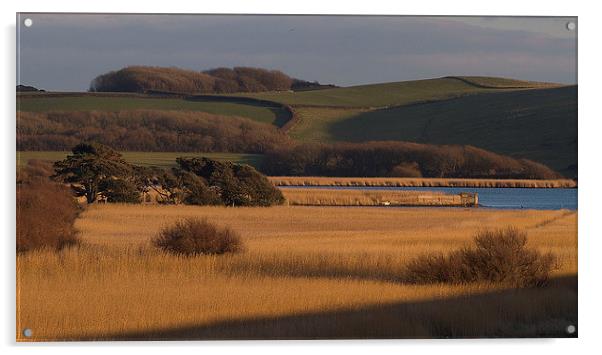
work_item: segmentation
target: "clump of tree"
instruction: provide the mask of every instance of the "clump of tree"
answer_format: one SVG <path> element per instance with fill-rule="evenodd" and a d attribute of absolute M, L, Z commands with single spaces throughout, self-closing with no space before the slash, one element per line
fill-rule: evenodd
<path fill-rule="evenodd" d="M 31 250 L 47 248 L 57 250 L 74 245 L 78 243 L 78 236 L 73 224 L 79 212 L 79 208 L 68 188 L 60 184 L 51 181 L 49 177 L 52 173 L 52 164 L 30 159 L 27 166 L 18 169 L 17 173 L 16 194 L 16 228 L 17 232 L 16 245 L 17 252 L 26 252 Z"/>
<path fill-rule="evenodd" d="M 293 79 L 293 82 L 290 89 L 294 91 L 304 91 L 319 90 L 326 89 L 337 88 L 338 86 L 331 84 L 321 84 L 317 81 L 311 81 L 313 82 L 297 79 Z"/>
<path fill-rule="evenodd" d="M 294 80 L 280 71 L 274 70 L 268 70 L 259 68 L 243 67 L 235 67 L 233 68 L 218 68 L 205 71 L 204 73 L 216 78 L 214 90 L 215 93 L 253 92 L 276 91 L 283 91 L 291 89 Z"/>
<path fill-rule="evenodd" d="M 399 177 L 476 178 L 559 179 L 560 175 L 544 165 L 524 159 L 515 159 L 470 146 L 448 145 L 435 145 L 400 142 L 369 142 L 365 143 L 305 144 L 281 147 L 270 151 L 263 160 L 262 171 L 268 175 L 289 176 L 300 176 Z"/>
<path fill-rule="evenodd" d="M 205 219 L 189 218 L 188 219 L 180 220 L 173 225 L 164 227 L 153 240 L 153 244 L 164 251 L 177 255 L 188 256 L 220 254 L 240 252 L 243 248 L 243 244 L 239 235 L 229 228 L 221 228 L 209 222 Z"/>
<path fill-rule="evenodd" d="M 249 67 L 217 68 L 201 72 L 171 67 L 130 66 L 119 70 L 103 74 L 93 79 L 90 85 L 90 91 L 97 92 L 137 92 L 141 93 L 154 91 L 163 92 L 192 93 L 200 93 L 205 94 L 214 93 L 253 92 L 289 90 L 294 80 L 280 71 Z"/>
<path fill-rule="evenodd" d="M 45 113 L 19 112 L 17 123 L 17 150 L 67 150 L 82 141 L 95 141 L 112 147 L 121 151 L 171 151 L 194 152 L 231 152 L 262 153 L 279 146 L 290 145 L 292 140 L 272 125 L 257 122 L 241 117 L 227 117 L 198 112 L 136 110 L 132 111 L 102 112 L 53 112 Z"/>
<path fill-rule="evenodd" d="M 93 79 L 90 85 L 90 91 L 95 92 L 138 92 L 157 91 L 191 93 L 211 93 L 215 84 L 215 78 L 207 74 L 195 71 L 176 68 L 141 66 L 130 66 L 119 70 L 100 75 Z"/>
<path fill-rule="evenodd" d="M 264 176 L 248 165 L 241 165 L 230 162 L 221 162 L 205 158 L 177 158 L 178 167 L 167 171 L 154 167 L 139 167 L 127 163 L 119 153 L 108 147 L 98 143 L 81 143 L 74 147 L 71 154 L 65 159 L 54 164 L 55 173 L 54 178 L 61 182 L 69 183 L 77 196 L 85 196 L 87 203 L 93 203 L 102 198 L 105 202 L 138 203 L 152 190 L 160 196 L 161 202 L 176 204 L 246 206 L 268 206 L 284 203 L 284 198 L 281 192 Z"/>
<path fill-rule="evenodd" d="M 479 232 L 474 239 L 474 246 L 465 248 L 452 252 L 447 255 L 441 254 L 424 255 L 413 260 L 407 265 L 405 278 L 408 282 L 417 283 L 457 283 L 488 282 L 501 283 L 516 287 L 541 287 L 546 285 L 549 279 L 550 272 L 557 266 L 557 258 L 551 253 L 543 254 L 534 249 L 527 247 L 527 234 L 515 228 L 499 229 Z"/>

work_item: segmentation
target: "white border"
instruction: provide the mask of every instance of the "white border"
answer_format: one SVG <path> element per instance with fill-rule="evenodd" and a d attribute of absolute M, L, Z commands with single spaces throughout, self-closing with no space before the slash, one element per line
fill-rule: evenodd
<path fill-rule="evenodd" d="M 599 29 L 600 11 L 596 11 L 595 2 L 555 1 L 530 2 L 522 0 L 509 0 L 493 3 L 489 1 L 400 1 L 395 3 L 376 0 L 354 3 L 348 0 L 330 1 L 309 0 L 289 2 L 281 1 L 229 1 L 152 3 L 148 1 L 105 0 L 101 2 L 28 0 L 10 3 L 2 2 L 2 42 L 3 93 L 1 97 L 4 114 L 1 120 L 3 138 L 0 142 L 4 166 L 1 186 L 5 192 L 0 215 L 6 232 L 2 234 L 3 244 L 2 301 L 0 305 L 4 308 L 0 325 L 3 353 L 44 350 L 61 355 L 82 353 L 104 354 L 108 351 L 131 351 L 133 347 L 143 347 L 145 354 L 161 354 L 173 348 L 179 352 L 236 351 L 265 354 L 296 353 L 302 354 L 341 351 L 350 354 L 363 354 L 371 350 L 386 353 L 421 351 L 428 353 L 465 354 L 469 352 L 505 355 L 526 352 L 540 351 L 544 354 L 569 354 L 595 351 L 599 339 L 600 319 L 601 242 L 602 234 L 598 209 L 601 197 L 598 178 L 602 177 L 600 151 L 601 117 L 599 105 L 601 92 Z M 543 340 L 459 340 L 328 341 L 242 342 L 95 343 L 63 343 L 24 345 L 14 343 L 14 215 L 15 137 L 15 15 L 16 11 L 23 12 L 143 12 L 166 13 L 240 13 L 343 14 L 456 15 L 523 15 L 546 16 L 578 16 L 579 46 L 579 254 L 579 339 Z"/>

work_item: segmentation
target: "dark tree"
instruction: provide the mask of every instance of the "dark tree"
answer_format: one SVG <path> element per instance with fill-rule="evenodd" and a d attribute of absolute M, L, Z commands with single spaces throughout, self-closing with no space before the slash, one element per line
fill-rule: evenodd
<path fill-rule="evenodd" d="M 218 189 L 222 202 L 227 205 L 238 206 L 269 206 L 277 204 L 282 204 L 284 200 L 282 193 L 276 188 L 272 184 L 266 177 L 248 165 L 241 165 L 230 162 L 221 162 L 205 158 L 177 158 L 177 162 L 181 169 L 192 173 L 204 179 L 211 188 Z"/>
<path fill-rule="evenodd" d="M 107 202 L 116 203 L 141 203 L 141 194 L 140 190 L 134 181 L 114 178 L 102 180 L 99 186 L 99 189 L 107 199 Z"/>
<path fill-rule="evenodd" d="M 93 203 L 97 198 L 99 193 L 103 192 L 102 187 L 107 185 L 106 179 L 124 179 L 130 177 L 132 172 L 132 168 L 128 163 L 124 161 L 119 153 L 106 146 L 96 143 L 81 143 L 74 147 L 71 154 L 65 160 L 59 161 L 54 164 L 55 173 L 54 177 L 60 181 L 70 183 L 77 196 L 85 196 L 88 203 Z"/>
<path fill-rule="evenodd" d="M 223 204 L 217 188 L 210 188 L 204 179 L 188 171 L 183 170 L 179 168 L 175 168 L 170 172 L 165 172 L 158 177 L 158 181 L 162 188 L 159 192 L 165 202 L 175 204 L 181 203 L 193 205 L 216 205 Z"/>

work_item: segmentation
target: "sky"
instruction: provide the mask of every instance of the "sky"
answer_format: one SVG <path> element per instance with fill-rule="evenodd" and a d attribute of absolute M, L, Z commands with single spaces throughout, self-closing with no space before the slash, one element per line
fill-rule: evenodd
<path fill-rule="evenodd" d="M 53 91 L 85 91 L 95 76 L 131 65 L 171 66 L 201 71 L 218 67 L 248 66 L 280 70 L 295 78 L 342 86 L 431 78 L 452 75 L 479 75 L 573 84 L 577 82 L 576 60 L 577 30 L 567 30 L 567 22 L 577 22 L 576 18 L 490 17 L 316 16 L 201 15 L 48 14 L 28 14 L 17 15 L 18 83 Z M 25 18 L 33 20 L 31 28 L 23 25 Z"/>

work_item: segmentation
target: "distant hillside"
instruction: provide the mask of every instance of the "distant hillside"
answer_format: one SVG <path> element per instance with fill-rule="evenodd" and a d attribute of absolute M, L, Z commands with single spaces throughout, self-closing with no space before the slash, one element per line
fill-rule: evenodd
<path fill-rule="evenodd" d="M 19 94 L 19 110 L 40 112 L 61 111 L 116 111 L 137 109 L 158 110 L 202 111 L 226 117 L 243 116 L 259 122 L 270 123 L 297 141 L 315 143 L 389 141 L 469 145 L 517 158 L 524 158 L 545 164 L 569 177 L 577 177 L 577 87 L 558 84 L 479 76 L 451 76 L 440 78 L 336 88 L 291 78 L 280 72 L 251 68 L 220 68 L 202 72 L 191 71 L 174 68 L 130 67 L 100 76 L 92 82 L 92 91 L 163 92 L 193 92 L 197 95 L 170 97 L 159 95 L 89 93 L 85 95 L 63 94 Z M 39 149 L 32 134 L 27 144 L 33 149 Z M 153 146 L 153 150 L 178 149 L 170 144 L 170 148 Z M 69 136 L 66 132 L 61 131 L 60 136 Z M 261 91 L 230 93 L 234 91 Z M 22 116 L 32 119 L 39 116 Z M 134 149 L 127 145 L 123 149 Z"/>
<path fill-rule="evenodd" d="M 350 108 L 378 108 L 401 105 L 412 103 L 442 100 L 465 95 L 484 92 L 494 92 L 508 89 L 500 88 L 483 88 L 457 78 L 448 77 L 444 78 L 386 83 L 327 89 L 314 91 L 296 92 L 272 92 L 237 94 L 241 96 L 248 96 L 299 106 L 345 107 Z"/>
<path fill-rule="evenodd" d="M 361 112 L 347 116 L 343 115 L 321 127 L 329 132 L 325 135 L 332 141 L 348 141 L 357 142 L 377 140 L 389 140 L 410 141 L 437 144 L 468 144 L 510 156 L 526 158 L 543 163 L 568 176 L 576 176 L 577 152 L 577 86 L 555 88 L 504 92 L 485 93 L 424 104 L 406 105 L 388 109 Z"/>
<path fill-rule="evenodd" d="M 449 78 L 460 80 L 478 87 L 485 88 L 511 89 L 530 88 L 546 88 L 559 87 L 564 85 L 555 83 L 527 81 L 507 78 L 488 77 L 480 76 L 450 76 Z"/>
<path fill-rule="evenodd" d="M 292 106 L 295 112 L 295 120 L 287 126 L 289 135 L 302 141 L 325 142 L 347 141 L 356 142 L 391 140 L 439 144 L 455 144 L 470 145 L 519 158 L 526 158 L 548 165 L 569 177 L 577 177 L 577 100 L 576 87 L 557 84 L 488 77 L 463 76 L 423 80 L 378 84 L 295 93 L 283 92 L 279 93 L 265 92 L 245 95 L 285 103 Z"/>

